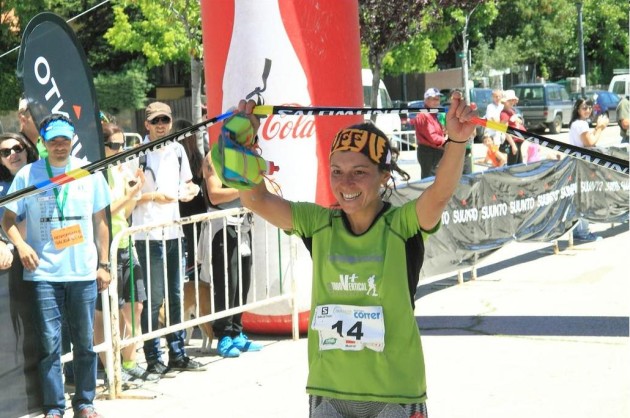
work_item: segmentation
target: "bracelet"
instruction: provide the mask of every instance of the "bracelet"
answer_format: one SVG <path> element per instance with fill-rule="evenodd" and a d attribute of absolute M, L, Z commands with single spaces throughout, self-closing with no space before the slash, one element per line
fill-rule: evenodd
<path fill-rule="evenodd" d="M 98 266 L 100 269 L 104 269 L 105 271 L 110 272 L 110 263 L 108 262 L 102 263 L 104 262 L 99 262 Z"/>
<path fill-rule="evenodd" d="M 449 139 L 446 140 L 445 144 L 451 142 L 458 144 L 464 144 L 468 143 L 469 140 L 461 141 L 456 141 L 449 138 Z"/>

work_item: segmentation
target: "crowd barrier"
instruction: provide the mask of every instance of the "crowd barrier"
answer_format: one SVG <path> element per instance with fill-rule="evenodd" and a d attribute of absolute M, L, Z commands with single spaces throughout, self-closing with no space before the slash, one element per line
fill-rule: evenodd
<path fill-rule="evenodd" d="M 212 249 L 213 229 L 221 229 L 218 234 L 225 232 L 228 219 L 241 219 L 246 216 L 252 216 L 248 210 L 241 208 L 235 208 L 183 218 L 172 222 L 150 224 L 134 227 L 126 228 L 113 237 L 111 246 L 112 282 L 108 292 L 103 292 L 102 298 L 110 303 L 103 303 L 104 331 L 105 341 L 94 348 L 98 352 L 104 351 L 106 358 L 105 368 L 108 376 L 109 394 L 110 399 L 119 398 L 122 393 L 122 387 L 120 353 L 124 347 L 137 344 L 149 339 L 158 338 L 175 331 L 186 329 L 224 317 L 288 300 L 292 307 L 292 329 L 293 339 L 298 339 L 298 310 L 295 301 L 296 288 L 295 281 L 276 294 L 271 294 L 273 287 L 270 283 L 273 279 L 270 267 L 272 258 L 282 251 L 279 244 L 274 245 L 268 237 L 276 234 L 278 230 L 259 217 L 253 217 L 251 229 L 251 243 L 263 243 L 264 251 L 252 251 L 252 261 L 251 286 L 247 300 L 241 292 L 242 275 L 239 271 L 239 298 L 242 306 L 216 311 L 214 304 L 214 284 L 211 275 L 209 282 L 210 289 L 209 295 L 210 314 L 200 315 L 200 269 L 194 268 L 187 279 L 194 283 L 195 295 L 195 310 L 191 319 L 184 316 L 184 280 L 180 285 L 181 313 L 182 323 L 171 324 L 167 309 L 165 309 L 165 325 L 159 329 L 149 329 L 147 333 L 140 333 L 127 338 L 122 338 L 118 327 L 119 321 L 116 253 L 120 242 L 124 242 L 138 232 L 161 230 L 174 225 L 193 224 L 194 235 L 195 261 L 209 263 L 209 258 L 201 260 L 197 255 L 198 239 L 206 241 L 207 248 Z M 181 239 L 178 241 L 179 261 L 184 258 L 185 248 Z M 147 288 L 147 306 L 150 306 L 150 280 L 145 277 L 145 284 Z M 239 256 L 241 249 L 241 223 L 237 223 Z M 290 251 L 288 265 L 292 268 L 295 251 Z M 180 277 L 185 277 L 185 265 L 180 263 Z M 168 287 L 165 283 L 165 306 L 168 306 Z M 288 237 L 292 249 L 297 243 L 292 237 Z M 201 234 L 201 227 L 208 227 L 208 234 Z M 162 265 L 166 281 L 166 260 Z M 150 267 L 143 266 L 143 270 L 150 275 Z M 224 245 L 226 238 L 223 233 Z M 227 273 L 224 276 L 227 283 Z M 264 290 L 258 289 L 264 285 Z M 151 320 L 149 311 L 149 325 Z M 209 269 L 210 276 L 213 270 Z M 223 245 L 226 252 L 227 246 Z M 293 274 L 288 275 L 293 278 Z"/>

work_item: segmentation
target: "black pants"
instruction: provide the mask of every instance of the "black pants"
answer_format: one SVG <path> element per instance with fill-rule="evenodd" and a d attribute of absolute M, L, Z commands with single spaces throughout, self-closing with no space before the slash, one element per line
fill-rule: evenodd
<path fill-rule="evenodd" d="M 423 179 L 427 177 L 434 176 L 438 165 L 443 155 L 444 151 L 443 149 L 439 149 L 419 144 L 418 143 L 417 152 L 417 158 L 419 163 L 421 167 L 421 178 Z"/>
<path fill-rule="evenodd" d="M 215 313 L 226 309 L 241 306 L 239 292 L 239 266 L 238 233 L 235 226 L 227 225 L 226 232 L 227 260 L 224 254 L 223 228 L 215 234 L 212 244 L 212 262 L 215 304 Z M 240 313 L 216 320 L 213 324 L 213 331 L 218 340 L 225 336 L 235 337 L 242 332 L 242 314 Z M 241 257 L 242 277 L 242 303 L 246 303 L 251 281 L 251 274 L 252 256 Z M 226 302 L 226 292 L 225 267 L 227 261 L 227 298 Z"/>

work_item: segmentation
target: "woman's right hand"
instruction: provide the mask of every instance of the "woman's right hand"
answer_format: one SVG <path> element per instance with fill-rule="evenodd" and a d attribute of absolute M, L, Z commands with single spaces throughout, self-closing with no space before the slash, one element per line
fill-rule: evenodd
<path fill-rule="evenodd" d="M 260 120 L 259 116 L 253 114 L 253 110 L 256 105 L 256 101 L 249 99 L 251 100 L 240 100 L 240 101 L 237 107 L 237 111 L 242 114 L 249 119 L 253 129 L 255 133 L 258 131 L 260 124 Z"/>

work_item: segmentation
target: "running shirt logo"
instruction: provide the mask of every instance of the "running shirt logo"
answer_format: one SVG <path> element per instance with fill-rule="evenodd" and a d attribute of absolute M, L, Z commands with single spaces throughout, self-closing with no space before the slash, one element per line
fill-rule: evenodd
<path fill-rule="evenodd" d="M 366 280 L 360 280 L 358 274 L 339 274 L 339 282 L 331 282 L 330 285 L 331 291 L 336 292 L 360 292 L 372 296 L 378 296 L 376 288 L 376 275 L 372 275 Z"/>

